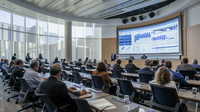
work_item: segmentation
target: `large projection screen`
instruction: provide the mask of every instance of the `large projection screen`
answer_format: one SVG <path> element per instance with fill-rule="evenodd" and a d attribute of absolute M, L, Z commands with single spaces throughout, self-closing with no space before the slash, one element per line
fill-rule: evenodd
<path fill-rule="evenodd" d="M 137 27 L 126 29 L 118 29 L 117 32 L 117 43 L 118 55 L 124 55 L 151 54 L 181 54 L 182 50 L 181 39 L 181 18 L 180 16 L 169 20 L 154 24 L 146 26 Z"/>

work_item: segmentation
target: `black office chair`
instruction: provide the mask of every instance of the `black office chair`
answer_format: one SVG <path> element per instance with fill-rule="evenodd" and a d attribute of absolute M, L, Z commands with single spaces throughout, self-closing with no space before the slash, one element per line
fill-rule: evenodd
<path fill-rule="evenodd" d="M 141 73 L 139 74 L 140 82 L 149 83 L 150 80 L 151 82 L 154 78 L 154 75 L 156 74 L 151 74 Z"/>
<path fill-rule="evenodd" d="M 170 111 L 177 112 L 179 111 L 180 104 L 180 101 L 178 96 L 177 91 L 175 88 L 160 86 L 152 84 L 150 84 L 151 88 L 152 95 L 150 105 L 151 109 L 152 107 L 156 107 L 164 110 Z M 187 111 L 187 106 L 184 106 L 184 111 Z"/>
<path fill-rule="evenodd" d="M 79 72 L 72 72 L 72 73 L 74 77 L 74 82 L 78 84 L 80 84 L 83 80 L 84 79 L 80 76 Z"/>
<path fill-rule="evenodd" d="M 118 83 L 120 88 L 117 95 L 118 96 L 124 97 L 124 95 L 129 95 L 129 97 L 130 101 L 139 102 L 139 100 L 140 98 L 138 93 L 136 93 L 136 90 L 133 86 L 131 82 L 131 81 L 119 79 L 117 79 Z M 134 101 L 134 97 L 135 98 L 138 97 L 138 99 Z"/>
<path fill-rule="evenodd" d="M 94 67 L 93 66 L 89 64 L 88 66 L 87 64 L 87 69 L 94 69 Z"/>
<path fill-rule="evenodd" d="M 63 79 L 68 81 L 69 79 L 69 78 L 68 74 L 64 71 L 62 71 Z"/>
<path fill-rule="evenodd" d="M 155 73 L 157 70 L 157 68 L 152 68 Z"/>
<path fill-rule="evenodd" d="M 113 74 L 113 78 L 121 78 L 122 77 L 121 72 L 117 70 L 113 70 L 112 72 Z"/>
<path fill-rule="evenodd" d="M 43 64 L 41 67 L 41 72 L 44 74 L 49 72 L 49 70 L 45 69 Z"/>
<path fill-rule="evenodd" d="M 88 103 L 85 99 L 78 98 L 74 98 L 74 102 L 75 101 L 80 112 L 93 112 L 93 111 Z"/>
<path fill-rule="evenodd" d="M 188 76 L 190 80 L 194 80 L 195 78 L 195 72 L 193 71 L 184 70 L 180 70 L 179 73 L 181 73 L 184 77 L 185 79 L 185 76 Z"/>
<path fill-rule="evenodd" d="M 43 99 L 41 100 L 43 100 L 45 104 L 43 105 L 42 112 L 44 112 L 46 110 L 49 112 L 58 112 L 58 110 L 67 110 L 67 107 L 71 105 L 65 105 L 61 107 L 58 108 L 54 103 L 53 105 L 53 103 L 46 94 L 40 94 L 37 90 L 33 91 L 35 92 L 35 95 L 41 98 Z"/>
<path fill-rule="evenodd" d="M 126 68 L 127 73 L 135 73 L 135 69 L 133 68 Z"/>
<path fill-rule="evenodd" d="M 103 76 L 94 75 L 90 75 L 92 76 L 93 84 L 93 88 L 96 88 L 94 89 L 104 91 L 106 86 L 102 77 Z M 107 91 L 108 92 L 109 91 L 109 87 Z"/>
<path fill-rule="evenodd" d="M 200 72 L 200 68 L 196 68 L 196 71 Z"/>
<path fill-rule="evenodd" d="M 86 73 L 85 67 L 80 67 L 80 69 L 82 73 Z"/>
<path fill-rule="evenodd" d="M 18 110 L 18 112 L 26 109 L 31 108 L 35 111 L 33 112 L 37 112 L 36 111 L 35 107 L 40 107 L 41 109 L 41 103 L 34 103 L 39 100 L 39 97 L 35 97 L 34 95 L 34 91 L 33 90 L 37 88 L 30 88 L 25 79 L 23 78 L 16 77 L 16 79 L 20 81 L 22 88 L 22 90 L 20 90 L 20 95 L 19 95 L 21 100 L 19 100 L 23 102 L 27 100 L 28 100 L 28 101 L 33 103 L 26 105 L 21 108 L 23 109 Z"/>
<path fill-rule="evenodd" d="M 178 90 L 182 87 L 181 86 L 179 78 L 173 77 L 172 76 L 172 80 L 176 83 L 177 90 Z"/>
<path fill-rule="evenodd" d="M 152 64 L 149 65 L 151 66 L 157 66 L 159 62 L 159 60 L 153 60 Z"/>
<path fill-rule="evenodd" d="M 73 66 L 70 66 L 71 71 L 75 71 Z"/>

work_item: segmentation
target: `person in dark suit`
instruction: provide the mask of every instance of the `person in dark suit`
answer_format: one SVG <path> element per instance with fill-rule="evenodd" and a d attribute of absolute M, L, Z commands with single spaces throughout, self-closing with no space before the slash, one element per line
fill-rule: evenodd
<path fill-rule="evenodd" d="M 82 60 L 80 58 L 76 64 L 78 68 L 79 67 L 82 65 Z"/>
<path fill-rule="evenodd" d="M 150 60 L 145 60 L 145 66 L 147 66 L 143 68 L 138 71 L 138 73 L 143 73 L 154 74 L 155 72 L 150 69 Z"/>
<path fill-rule="evenodd" d="M 84 62 L 84 65 L 86 65 L 88 61 L 88 57 L 87 56 Z"/>
<path fill-rule="evenodd" d="M 111 57 L 111 62 L 115 61 L 116 57 L 116 56 L 113 51 Z"/>
<path fill-rule="evenodd" d="M 164 66 L 165 60 L 163 59 L 162 58 L 161 63 L 160 65 L 157 65 L 157 71 L 160 67 Z"/>
<path fill-rule="evenodd" d="M 62 65 L 63 66 L 68 66 L 67 62 L 66 64 L 66 59 L 64 59 Z"/>
<path fill-rule="evenodd" d="M 144 53 L 142 57 L 140 58 L 142 59 L 147 59 L 147 55 L 146 57 Z"/>
<path fill-rule="evenodd" d="M 40 60 L 43 59 L 42 54 L 39 54 L 39 58 Z"/>
<path fill-rule="evenodd" d="M 13 57 L 12 55 L 12 60 L 16 60 L 17 58 L 16 59 L 16 54 L 15 52 Z"/>
<path fill-rule="evenodd" d="M 194 71 L 196 73 L 198 72 L 196 70 L 192 65 L 188 64 L 188 58 L 184 58 L 181 65 L 178 65 L 176 69 L 176 72 L 180 72 L 178 71 L 183 70 Z"/>
<path fill-rule="evenodd" d="M 130 54 L 129 60 L 135 60 L 135 58 L 131 55 Z"/>
<path fill-rule="evenodd" d="M 96 59 L 94 59 L 93 64 L 95 67 L 97 63 L 96 64 Z"/>
<path fill-rule="evenodd" d="M 31 62 L 29 61 L 33 59 L 31 57 L 30 59 L 29 53 L 27 53 L 26 60 L 27 62 Z"/>
<path fill-rule="evenodd" d="M 25 70 L 21 67 L 23 67 L 23 61 L 19 59 L 17 60 L 16 61 L 16 65 L 14 66 L 16 66 L 12 73 L 12 74 L 15 78 L 18 77 L 23 77 L 23 76 L 26 71 L 27 70 Z"/>
<path fill-rule="evenodd" d="M 118 59 L 116 64 L 114 65 L 113 66 L 113 70 L 118 70 L 122 72 L 124 72 L 123 68 L 120 66 L 121 62 L 122 61 Z"/>
<path fill-rule="evenodd" d="M 133 71 L 141 69 L 137 67 L 133 64 L 132 60 L 129 60 L 127 65 L 125 66 L 126 70 L 127 68 L 131 68 L 135 70 Z"/>
<path fill-rule="evenodd" d="M 58 107 L 59 107 L 70 104 L 70 106 L 63 112 L 76 112 L 78 110 L 77 106 L 75 102 L 71 97 L 69 94 L 69 93 L 73 93 L 71 94 L 78 96 L 86 94 L 85 88 L 79 92 L 74 92 L 74 90 L 77 90 L 73 87 L 67 88 L 66 84 L 58 80 L 61 76 L 61 66 L 59 64 L 55 64 L 51 67 L 50 72 L 50 77 L 46 80 L 40 83 L 38 87 L 38 92 L 41 94 L 48 94 L 49 96 L 49 98 L 52 102 L 54 104 Z"/>
<path fill-rule="evenodd" d="M 58 63 L 59 63 L 58 58 L 59 57 L 56 57 L 53 63 L 53 64 Z"/>

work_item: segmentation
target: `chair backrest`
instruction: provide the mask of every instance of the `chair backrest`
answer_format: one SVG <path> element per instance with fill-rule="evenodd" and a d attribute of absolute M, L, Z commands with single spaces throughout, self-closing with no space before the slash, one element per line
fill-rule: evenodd
<path fill-rule="evenodd" d="M 27 92 L 31 90 L 31 89 L 28 84 L 24 78 L 16 77 L 16 79 L 20 81 L 23 91 L 23 92 Z"/>
<path fill-rule="evenodd" d="M 120 93 L 124 95 L 128 95 L 133 97 L 135 96 L 131 96 L 135 93 L 135 90 L 131 82 L 132 81 L 127 80 L 117 79 L 120 89 Z M 131 100 L 132 100 L 132 99 L 131 98 Z"/>
<path fill-rule="evenodd" d="M 171 111 L 178 112 L 180 103 L 179 98 L 177 92 L 178 91 L 174 88 L 167 87 L 155 85 L 154 84 L 150 84 L 152 93 L 152 98 L 150 103 L 150 107 L 154 107 L 153 106 L 166 110 Z"/>
<path fill-rule="evenodd" d="M 112 72 L 113 74 L 113 78 L 121 78 L 122 77 L 121 72 L 117 70 L 113 70 Z"/>
<path fill-rule="evenodd" d="M 75 99 L 74 99 L 80 112 L 93 112 L 90 106 L 86 100 L 85 99 L 77 98 Z"/>
<path fill-rule="evenodd" d="M 172 79 L 176 84 L 177 89 L 178 91 L 181 87 L 179 78 L 173 77 L 172 76 Z"/>
<path fill-rule="evenodd" d="M 151 82 L 154 78 L 154 75 L 156 74 L 151 74 L 141 73 L 143 74 L 139 74 L 140 82 L 149 83 L 150 80 Z"/>
<path fill-rule="evenodd" d="M 196 71 L 200 72 L 200 68 L 196 68 Z"/>
<path fill-rule="evenodd" d="M 155 73 L 157 70 L 157 68 L 152 68 Z"/>
<path fill-rule="evenodd" d="M 82 80 L 82 78 L 78 72 L 72 72 L 73 75 L 75 80 L 74 79 L 75 83 L 80 84 Z"/>
<path fill-rule="evenodd" d="M 70 66 L 71 71 L 75 71 L 73 66 Z"/>
<path fill-rule="evenodd" d="M 80 69 L 82 73 L 86 73 L 85 67 L 80 67 Z"/>
<path fill-rule="evenodd" d="M 62 71 L 63 78 L 66 80 L 68 80 L 69 77 L 65 71 Z"/>
<path fill-rule="evenodd" d="M 105 84 L 103 79 L 102 76 L 95 75 L 91 75 L 92 77 L 93 82 L 94 86 L 94 88 L 95 88 L 99 89 L 103 91 L 105 87 Z"/>
<path fill-rule="evenodd" d="M 135 73 L 135 69 L 133 68 L 126 68 L 127 73 Z"/>
<path fill-rule="evenodd" d="M 188 76 L 190 80 L 194 80 L 195 76 L 195 72 L 193 71 L 183 70 L 178 71 L 184 76 L 185 79 L 185 76 Z"/>
<path fill-rule="evenodd" d="M 39 97 L 41 97 L 45 104 L 45 106 L 48 112 L 57 112 L 58 111 L 58 107 L 54 104 L 53 103 L 46 94 L 40 94 L 36 89 L 35 91 L 35 95 Z"/>
<path fill-rule="evenodd" d="M 91 65 L 87 65 L 87 69 L 93 69 L 95 68 Z"/>

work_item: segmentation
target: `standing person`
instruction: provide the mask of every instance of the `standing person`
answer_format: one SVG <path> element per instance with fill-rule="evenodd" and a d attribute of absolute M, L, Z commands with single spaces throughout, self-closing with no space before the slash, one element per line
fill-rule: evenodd
<path fill-rule="evenodd" d="M 32 60 L 30 57 L 29 53 L 27 53 L 26 60 L 27 62 L 31 62 L 29 61 Z"/>
<path fill-rule="evenodd" d="M 147 55 L 146 57 L 144 53 L 142 57 L 140 58 L 142 59 L 147 59 Z"/>
<path fill-rule="evenodd" d="M 115 56 L 114 52 L 112 52 L 111 57 L 111 62 L 114 62 L 116 58 L 116 54 Z"/>
<path fill-rule="evenodd" d="M 87 56 L 84 62 L 84 65 L 86 65 L 88 61 L 88 57 Z"/>
<path fill-rule="evenodd" d="M 43 59 L 42 54 L 39 54 L 39 58 L 40 60 Z"/>
<path fill-rule="evenodd" d="M 16 59 L 16 54 L 15 52 L 13 57 L 12 55 L 12 60 L 16 60 L 17 58 Z"/>

